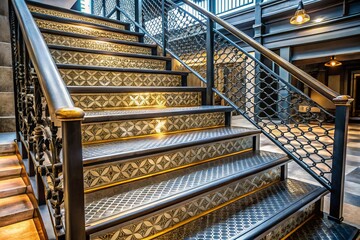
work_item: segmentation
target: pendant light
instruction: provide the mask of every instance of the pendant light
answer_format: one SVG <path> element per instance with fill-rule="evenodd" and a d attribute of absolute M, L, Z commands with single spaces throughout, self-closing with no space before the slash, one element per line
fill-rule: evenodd
<path fill-rule="evenodd" d="M 336 60 L 335 56 L 333 56 L 329 59 L 331 60 L 327 62 L 324 64 L 326 67 L 334 67 L 341 66 L 342 64 L 342 63 Z"/>
<path fill-rule="evenodd" d="M 306 13 L 302 0 L 301 0 L 298 5 L 298 7 L 294 15 L 290 20 L 290 23 L 296 25 L 300 25 L 309 21 L 310 20 L 310 16 Z"/>

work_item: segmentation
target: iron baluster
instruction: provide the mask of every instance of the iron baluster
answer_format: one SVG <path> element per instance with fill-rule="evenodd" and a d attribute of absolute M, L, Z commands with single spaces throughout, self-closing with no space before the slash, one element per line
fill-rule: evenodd
<path fill-rule="evenodd" d="M 166 52 L 168 45 L 168 12 L 166 4 L 166 0 L 162 0 L 161 3 L 161 16 L 162 34 L 162 45 L 163 43 L 162 54 L 164 56 L 166 56 Z"/>
<path fill-rule="evenodd" d="M 215 82 L 214 71 L 215 70 L 214 65 L 214 30 L 213 32 L 214 27 L 214 23 L 211 19 L 207 18 L 207 22 L 206 41 L 206 81 L 207 79 L 206 88 L 206 105 L 214 105 L 214 96 L 213 89 L 215 85 L 214 82 Z M 214 12 L 215 10 L 215 2 L 213 1 L 208 1 L 208 7 L 209 11 Z"/>

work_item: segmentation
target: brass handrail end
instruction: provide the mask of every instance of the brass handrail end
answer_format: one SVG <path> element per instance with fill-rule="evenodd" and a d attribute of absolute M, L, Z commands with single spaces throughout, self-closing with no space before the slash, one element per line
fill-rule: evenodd
<path fill-rule="evenodd" d="M 350 105 L 354 100 L 351 96 L 347 95 L 341 95 L 337 96 L 337 97 L 333 99 L 333 103 L 336 105 Z"/>
<path fill-rule="evenodd" d="M 85 114 L 83 110 L 81 108 L 73 107 L 67 108 L 69 107 L 65 107 L 63 108 L 57 109 L 55 112 L 56 118 L 60 121 L 80 121 L 84 119 Z"/>

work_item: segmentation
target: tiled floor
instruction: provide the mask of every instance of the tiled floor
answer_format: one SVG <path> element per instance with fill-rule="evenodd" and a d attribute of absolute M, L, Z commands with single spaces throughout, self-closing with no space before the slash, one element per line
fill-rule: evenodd
<path fill-rule="evenodd" d="M 355 225 L 359 228 L 360 226 L 360 219 L 359 215 L 360 211 L 360 124 L 350 124 L 349 127 L 346 168 L 345 196 L 344 213 L 345 222 Z M 297 164 L 294 162 L 290 162 L 288 169 L 289 177 L 315 184 L 319 183 L 314 179 Z M 264 136 L 261 136 L 261 149 L 274 152 L 280 152 L 282 151 Z M 238 116 L 232 118 L 232 126 L 254 127 L 249 122 Z M 325 197 L 324 210 L 327 212 L 329 208 L 329 197 Z"/>

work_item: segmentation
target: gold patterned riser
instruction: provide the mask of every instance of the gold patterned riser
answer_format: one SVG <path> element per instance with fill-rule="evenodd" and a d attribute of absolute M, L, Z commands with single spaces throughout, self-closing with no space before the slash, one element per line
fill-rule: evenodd
<path fill-rule="evenodd" d="M 129 240 L 135 240 L 147 238 L 166 231 L 172 228 L 182 222 L 188 221 L 202 214 L 206 213 L 219 206 L 230 202 L 231 200 L 239 198 L 248 193 L 265 187 L 280 180 L 280 168 L 276 167 L 242 179 L 238 181 L 206 193 L 184 202 L 149 215 L 105 230 L 90 235 L 90 239 L 95 240 L 110 240 L 115 239 L 120 240 L 124 239 Z"/>
<path fill-rule="evenodd" d="M 121 161 L 86 167 L 84 167 L 84 186 L 86 191 L 100 189 L 105 187 L 112 186 L 165 172 L 195 165 L 208 161 L 216 160 L 217 158 L 226 156 L 251 149 L 253 145 L 253 136 L 249 137 L 245 137 L 227 140 L 213 143 L 205 144 L 163 153 L 129 160 L 130 161 Z"/>
<path fill-rule="evenodd" d="M 84 143 L 88 143 L 114 140 L 119 139 L 157 134 L 186 131 L 190 130 L 214 127 L 220 127 L 225 125 L 225 112 L 216 112 L 214 113 L 208 113 L 184 115 L 172 116 L 155 118 L 114 121 L 110 122 L 94 123 L 87 123 L 82 125 L 82 139 Z"/>
<path fill-rule="evenodd" d="M 40 7 L 31 5 L 28 5 L 28 7 L 31 12 L 48 15 L 61 18 L 65 18 L 80 21 L 91 23 L 104 26 L 111 27 L 123 30 L 125 30 L 125 26 L 121 24 L 114 23 L 109 21 L 105 21 L 98 19 L 93 18 L 79 15 L 80 14 L 65 13 L 67 12 L 58 11 L 50 9 Z"/>
<path fill-rule="evenodd" d="M 65 46 L 69 47 L 84 48 L 94 50 L 106 51 L 111 52 L 115 52 L 130 53 L 137 54 L 152 55 L 152 49 L 148 47 L 136 46 L 124 44 L 119 44 L 115 43 L 96 40 L 82 38 L 72 37 L 54 34 L 47 33 L 43 33 L 43 36 L 47 44 L 52 45 Z"/>
<path fill-rule="evenodd" d="M 71 24 L 62 23 L 48 20 L 39 19 L 35 19 L 36 22 L 39 28 L 51 30 L 54 30 L 62 32 L 80 34 L 90 36 L 112 39 L 117 40 L 121 40 L 135 42 L 139 42 L 139 37 L 135 35 L 128 34 L 116 32 L 102 30 L 95 28 L 88 27 L 75 25 Z"/>
<path fill-rule="evenodd" d="M 72 93 L 71 96 L 74 103 L 76 107 L 82 108 L 84 110 L 118 109 L 128 107 L 167 107 L 200 106 L 202 103 L 201 96 L 200 92 L 156 92 L 152 93 L 93 93 L 86 93 L 82 94 L 78 93 Z"/>
<path fill-rule="evenodd" d="M 69 64 L 89 66 L 96 66 L 107 67 L 120 68 L 139 69 L 162 70 L 166 70 L 166 61 L 157 59 L 139 58 L 120 56 L 109 55 L 92 53 L 72 51 L 55 49 L 50 49 L 50 53 L 51 53 L 54 59 L 57 64 Z"/>
<path fill-rule="evenodd" d="M 68 86 L 155 86 L 160 86 L 172 87 L 181 86 L 181 82 L 182 78 L 180 75 L 160 74 L 143 73 L 129 72 L 123 72 L 101 71 L 92 70 L 70 69 L 58 69 L 63 79 Z"/>
<path fill-rule="evenodd" d="M 311 204 L 306 206 L 301 209 L 283 221 L 266 233 L 259 237 L 259 240 L 278 240 L 282 239 L 303 223 L 310 217 L 314 214 L 316 213 L 316 205 L 317 204 L 313 203 Z"/>

